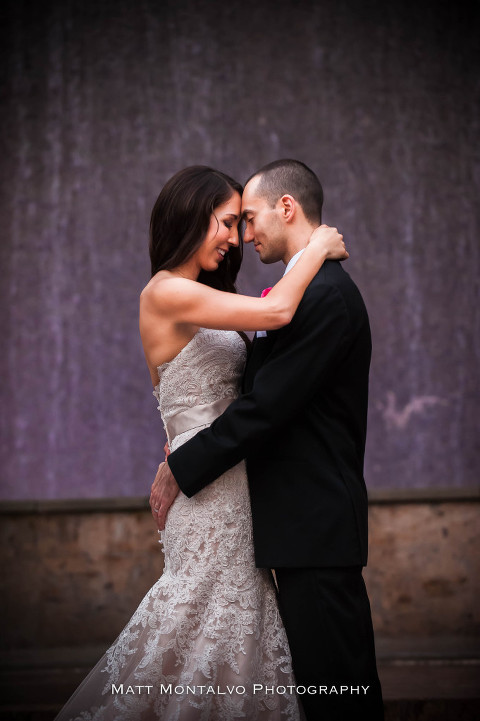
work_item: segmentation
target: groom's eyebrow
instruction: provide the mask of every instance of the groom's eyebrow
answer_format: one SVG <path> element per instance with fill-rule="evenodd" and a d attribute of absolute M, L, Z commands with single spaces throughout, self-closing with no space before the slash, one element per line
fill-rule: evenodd
<path fill-rule="evenodd" d="M 246 219 L 246 217 L 249 213 L 252 214 L 253 214 L 253 210 L 251 210 L 247 208 L 248 209 L 243 210 L 241 215 L 242 219 Z"/>

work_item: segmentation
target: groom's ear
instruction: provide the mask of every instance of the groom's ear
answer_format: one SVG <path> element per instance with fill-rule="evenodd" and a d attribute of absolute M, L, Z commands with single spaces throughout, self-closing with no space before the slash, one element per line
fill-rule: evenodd
<path fill-rule="evenodd" d="M 284 194 L 279 200 L 277 204 L 279 208 L 281 215 L 282 219 L 286 222 L 290 222 L 294 219 L 296 212 L 296 202 L 292 195 Z"/>

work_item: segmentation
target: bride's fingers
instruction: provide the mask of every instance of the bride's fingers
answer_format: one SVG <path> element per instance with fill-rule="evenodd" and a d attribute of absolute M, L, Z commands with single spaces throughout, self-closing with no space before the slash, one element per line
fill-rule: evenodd
<path fill-rule="evenodd" d="M 156 518 L 158 529 L 159 530 L 164 530 L 165 526 L 167 510 L 166 511 L 165 507 L 161 507 L 158 513 Z"/>
<path fill-rule="evenodd" d="M 155 522 L 159 530 L 164 530 L 166 517 L 168 509 L 165 503 L 157 493 L 153 492 L 150 499 L 150 503 L 152 515 Z"/>
<path fill-rule="evenodd" d="M 166 522 L 166 518 L 171 507 L 176 497 L 168 493 L 162 497 L 161 501 L 157 507 L 159 512 L 154 515 L 159 530 L 164 530 Z"/>
<path fill-rule="evenodd" d="M 152 515 L 155 521 L 157 521 L 157 515 L 160 508 L 160 499 L 157 492 L 154 481 L 151 493 L 149 502 L 150 504 Z"/>
<path fill-rule="evenodd" d="M 159 506 L 155 500 L 151 500 L 150 504 L 151 508 L 152 515 L 155 521 L 156 523 L 159 510 Z"/>
<path fill-rule="evenodd" d="M 157 525 L 159 530 L 164 530 L 166 522 L 166 518 L 171 505 L 171 503 L 163 499 L 159 507 L 158 513 L 155 515 Z"/>

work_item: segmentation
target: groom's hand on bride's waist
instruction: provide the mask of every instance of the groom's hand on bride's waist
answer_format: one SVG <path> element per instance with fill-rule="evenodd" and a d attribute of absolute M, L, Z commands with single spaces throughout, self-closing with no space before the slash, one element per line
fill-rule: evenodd
<path fill-rule="evenodd" d="M 159 530 L 164 530 L 166 518 L 169 509 L 178 494 L 180 489 L 166 461 L 160 464 L 152 486 L 150 497 L 150 505 L 153 517 L 157 525 Z"/>

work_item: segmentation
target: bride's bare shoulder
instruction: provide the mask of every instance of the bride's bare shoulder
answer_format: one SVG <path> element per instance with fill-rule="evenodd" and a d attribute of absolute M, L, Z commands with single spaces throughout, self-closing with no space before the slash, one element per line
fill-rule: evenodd
<path fill-rule="evenodd" d="M 176 276 L 173 276 L 169 271 L 163 270 L 153 275 L 140 293 L 140 298 L 149 298 L 162 293 L 165 285 L 169 281 L 174 280 Z"/>
<path fill-rule="evenodd" d="M 146 308 L 156 309 L 160 309 L 174 305 L 195 293 L 198 283 L 192 280 L 175 276 L 166 271 L 159 271 L 155 276 L 154 275 L 140 293 L 140 304 Z"/>

